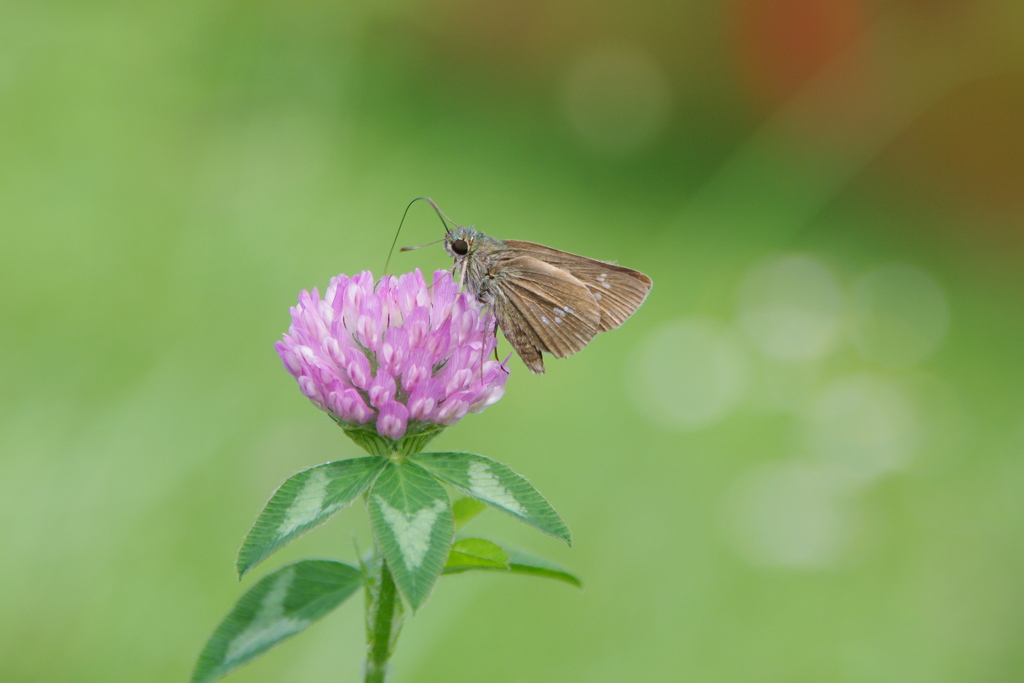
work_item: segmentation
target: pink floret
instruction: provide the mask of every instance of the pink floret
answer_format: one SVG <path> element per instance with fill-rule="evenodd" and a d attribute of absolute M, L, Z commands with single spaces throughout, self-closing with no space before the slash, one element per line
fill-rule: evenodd
<path fill-rule="evenodd" d="M 286 335 L 274 346 L 286 368 L 296 379 L 303 394 L 318 407 L 350 426 L 373 426 L 380 435 L 396 441 L 406 434 L 410 421 L 438 425 L 452 425 L 469 412 L 479 412 L 502 397 L 508 374 L 508 358 L 500 362 L 489 359 L 496 347 L 495 320 L 469 292 L 460 292 L 449 271 L 436 271 L 429 287 L 419 269 L 396 278 L 388 275 L 376 284 L 368 270 L 351 277 L 342 274 L 332 279 L 321 300 L 317 288 L 299 293 L 298 305 L 291 309 L 292 322 Z"/>

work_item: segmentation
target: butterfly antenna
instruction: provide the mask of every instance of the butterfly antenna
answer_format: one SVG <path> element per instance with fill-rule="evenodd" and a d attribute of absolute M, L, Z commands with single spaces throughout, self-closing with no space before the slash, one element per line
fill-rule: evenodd
<path fill-rule="evenodd" d="M 442 238 L 422 245 L 412 246 L 408 246 L 400 248 L 399 252 L 404 252 L 416 250 L 424 247 L 433 245 L 444 240 Z"/>
<path fill-rule="evenodd" d="M 431 198 L 427 197 L 417 197 L 409 203 L 404 213 L 392 244 L 387 258 L 382 276 L 387 273 L 388 266 L 405 219 L 412 205 L 418 201 L 426 201 L 433 207 L 438 214 L 446 233 L 451 232 L 446 221 L 455 225 L 455 223 L 445 215 Z"/>
<path fill-rule="evenodd" d="M 458 227 L 458 224 L 448 217 L 437 205 L 431 198 L 427 197 L 421 197 L 417 199 L 425 200 L 433 207 L 440 217 L 442 217 L 442 222 L 446 221 L 454 226 Z M 446 233 L 450 231 L 446 223 L 445 225 Z"/>

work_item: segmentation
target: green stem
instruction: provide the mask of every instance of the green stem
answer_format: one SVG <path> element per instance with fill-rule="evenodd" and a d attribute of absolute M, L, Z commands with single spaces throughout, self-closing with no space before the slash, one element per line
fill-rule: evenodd
<path fill-rule="evenodd" d="M 372 573 L 367 582 L 366 600 L 367 652 L 364 683 L 384 683 L 388 672 L 388 662 L 394 651 L 403 620 L 403 606 L 394 581 L 381 552 L 377 549 L 374 555 Z"/>

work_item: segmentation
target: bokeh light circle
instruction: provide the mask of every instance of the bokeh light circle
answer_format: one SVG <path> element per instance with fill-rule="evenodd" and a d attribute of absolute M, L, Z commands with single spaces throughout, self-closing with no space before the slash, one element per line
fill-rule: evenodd
<path fill-rule="evenodd" d="M 907 265 L 891 264 L 874 269 L 862 275 L 853 283 L 851 295 L 851 335 L 855 344 L 865 358 L 886 366 L 902 367 L 919 363 L 932 355 L 944 339 L 949 327 L 949 308 L 945 294 L 935 279 L 922 269 Z"/>
<path fill-rule="evenodd" d="M 727 499 L 726 519 L 733 544 L 739 554 L 753 564 L 804 569 L 819 569 L 833 564 L 841 558 L 858 533 L 859 517 L 852 495 L 853 489 L 841 472 L 825 463 L 809 461 L 790 461 L 765 465 L 748 472 L 737 481 Z"/>
<path fill-rule="evenodd" d="M 772 359 L 787 361 L 811 360 L 820 357 L 832 348 L 841 330 L 844 299 L 841 285 L 829 266 L 821 259 L 806 254 L 787 254 L 768 258 L 753 267 L 741 285 L 739 297 L 739 324 L 755 347 Z"/>
<path fill-rule="evenodd" d="M 923 432 L 920 415 L 910 394 L 897 383 L 887 378 L 862 373 L 839 378 L 826 385 L 812 402 L 806 416 L 804 436 L 810 453 L 840 467 L 858 480 L 867 481 L 883 474 L 901 469 L 911 462 L 922 442 Z"/>
<path fill-rule="evenodd" d="M 567 71 L 560 94 L 562 113 L 578 140 L 588 149 L 604 155 L 621 156 L 641 151 L 652 143 L 667 123 L 672 103 L 672 87 L 666 72 L 650 53 L 637 46 L 629 44 L 613 44 L 600 47 L 580 55 Z"/>
<path fill-rule="evenodd" d="M 745 393 L 748 383 L 748 362 L 743 348 L 732 331 L 713 320 L 693 317 L 667 325 L 654 333 L 636 349 L 630 369 L 633 396 L 639 410 L 656 422 L 672 428 L 696 429 L 710 425 L 728 416 Z"/>

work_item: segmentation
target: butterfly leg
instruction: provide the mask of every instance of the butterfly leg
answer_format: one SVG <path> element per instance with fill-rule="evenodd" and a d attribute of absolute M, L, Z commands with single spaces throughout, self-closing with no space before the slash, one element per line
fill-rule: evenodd
<path fill-rule="evenodd" d="M 480 365 L 480 381 L 483 382 L 483 368 L 485 357 L 485 344 L 481 344 Z M 494 335 L 496 341 L 497 339 L 496 333 L 497 327 L 497 322 L 495 318 L 494 322 L 494 326 L 491 331 Z M 498 360 L 497 351 L 497 343 L 495 343 L 494 353 L 495 355 L 495 360 Z"/>
<path fill-rule="evenodd" d="M 497 347 L 498 347 L 498 340 L 497 333 L 498 327 L 497 320 L 495 317 L 493 326 L 491 331 L 494 337 L 495 341 L 495 345 L 493 351 L 495 361 L 499 361 L 500 359 Z"/>

